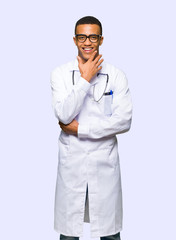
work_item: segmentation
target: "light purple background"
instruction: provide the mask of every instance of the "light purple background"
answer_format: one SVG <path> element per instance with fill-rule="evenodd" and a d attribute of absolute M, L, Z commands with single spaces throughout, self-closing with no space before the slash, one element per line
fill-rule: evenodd
<path fill-rule="evenodd" d="M 176 62 L 175 11 L 174 1 L 150 0 L 141 1 L 137 0 L 110 1 L 66 1 L 46 0 L 14 1 L 2 1 L 0 8 L 1 39 L 0 50 L 0 56 L 1 64 L 0 69 L 1 86 L 0 103 L 1 115 L 0 134 L 1 140 L 0 163 L 0 239 L 7 240 L 7 239 L 30 240 L 40 239 L 44 240 L 59 239 L 59 235 L 53 229 L 54 198 L 57 163 L 57 143 L 59 128 L 51 106 L 50 72 L 57 66 L 75 58 L 77 54 L 77 50 L 72 40 L 75 22 L 80 18 L 86 15 L 93 15 L 100 19 L 103 25 L 104 42 L 100 50 L 105 60 L 123 70 L 127 75 L 132 96 L 134 109 L 132 127 L 130 132 L 119 136 L 119 147 L 122 177 L 124 212 L 123 231 L 121 232 L 122 240 L 175 240 L 176 204 L 176 197 L 175 193 L 176 183 L 175 126 L 176 120 L 175 107 L 176 101 L 175 94 L 176 90 L 175 77 Z M 90 224 L 84 224 L 84 239 L 90 239 Z"/>

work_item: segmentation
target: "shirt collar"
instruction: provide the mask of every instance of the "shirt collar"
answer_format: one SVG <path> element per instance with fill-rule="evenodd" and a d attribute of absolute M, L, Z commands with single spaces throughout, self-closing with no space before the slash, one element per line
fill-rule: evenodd
<path fill-rule="evenodd" d="M 70 71 L 79 71 L 78 62 L 77 57 L 72 63 L 70 69 Z"/>

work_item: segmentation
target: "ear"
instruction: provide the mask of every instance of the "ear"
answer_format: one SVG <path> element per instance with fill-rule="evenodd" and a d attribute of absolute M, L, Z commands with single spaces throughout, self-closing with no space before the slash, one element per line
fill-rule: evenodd
<path fill-rule="evenodd" d="M 76 46 L 77 46 L 77 42 L 76 37 L 73 37 L 73 40 Z"/>
<path fill-rule="evenodd" d="M 100 40 L 100 44 L 98 45 L 102 45 L 104 39 L 103 35 Z"/>

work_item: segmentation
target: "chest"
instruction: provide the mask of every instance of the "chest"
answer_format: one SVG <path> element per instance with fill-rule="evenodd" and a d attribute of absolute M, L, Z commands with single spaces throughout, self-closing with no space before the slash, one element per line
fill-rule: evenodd
<path fill-rule="evenodd" d="M 90 86 L 89 90 L 85 99 L 82 111 L 80 111 L 87 115 L 85 116 L 100 117 L 107 116 L 111 116 L 112 112 L 113 96 L 113 91 L 114 87 L 112 82 L 108 74 L 97 74 L 91 79 Z M 68 85 L 67 88 L 71 91 L 76 85 L 79 80 L 80 76 L 80 72 L 75 70 L 73 74 L 72 72 L 67 80 L 69 79 Z"/>

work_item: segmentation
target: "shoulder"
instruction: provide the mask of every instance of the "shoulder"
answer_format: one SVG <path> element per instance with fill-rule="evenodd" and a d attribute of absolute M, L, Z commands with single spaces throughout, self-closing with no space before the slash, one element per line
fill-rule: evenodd
<path fill-rule="evenodd" d="M 50 81 L 52 85 L 55 84 L 57 84 L 63 82 L 67 79 L 68 79 L 68 77 L 72 68 L 73 68 L 74 64 L 75 61 L 72 61 L 68 62 L 57 67 L 56 67 L 51 71 L 50 76 Z"/>
<path fill-rule="evenodd" d="M 75 63 L 75 60 L 71 60 L 73 61 L 70 61 L 54 68 L 51 73 L 52 74 L 62 73 L 70 71 L 73 67 Z"/>
<path fill-rule="evenodd" d="M 108 74 L 113 78 L 119 78 L 117 79 L 122 78 L 126 78 L 126 76 L 125 72 L 121 69 L 112 64 L 105 62 L 103 62 L 102 67 L 102 73 Z"/>

